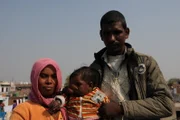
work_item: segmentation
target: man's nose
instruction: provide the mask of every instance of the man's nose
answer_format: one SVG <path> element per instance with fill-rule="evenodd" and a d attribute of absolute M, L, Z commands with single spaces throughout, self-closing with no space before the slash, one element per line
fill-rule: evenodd
<path fill-rule="evenodd" d="M 116 38 L 114 34 L 109 34 L 108 38 L 110 42 L 111 41 L 112 42 L 116 40 Z"/>

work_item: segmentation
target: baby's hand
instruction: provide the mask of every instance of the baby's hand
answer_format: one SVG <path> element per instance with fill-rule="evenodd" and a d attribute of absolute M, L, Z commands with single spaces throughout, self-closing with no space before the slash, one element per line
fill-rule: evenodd
<path fill-rule="evenodd" d="M 69 96 L 73 94 L 74 93 L 73 89 L 68 86 L 64 87 L 66 88 L 63 88 L 62 92 L 67 96 Z"/>
<path fill-rule="evenodd" d="M 49 104 L 49 108 L 48 111 L 50 114 L 54 114 L 58 112 L 58 110 L 59 112 L 62 104 L 59 100 L 54 100 Z"/>

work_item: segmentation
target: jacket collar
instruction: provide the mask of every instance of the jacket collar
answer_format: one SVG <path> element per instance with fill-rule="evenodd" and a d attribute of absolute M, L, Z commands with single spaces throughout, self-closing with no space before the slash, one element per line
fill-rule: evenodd
<path fill-rule="evenodd" d="M 96 59 L 97 60 L 101 60 L 103 58 L 101 58 L 103 54 L 104 54 L 107 49 L 105 46 L 104 48 L 99 51 L 100 52 L 94 53 L 95 60 Z M 125 44 L 127 48 L 127 53 L 125 54 L 130 55 L 133 50 L 132 46 L 128 43 L 125 43 Z"/>

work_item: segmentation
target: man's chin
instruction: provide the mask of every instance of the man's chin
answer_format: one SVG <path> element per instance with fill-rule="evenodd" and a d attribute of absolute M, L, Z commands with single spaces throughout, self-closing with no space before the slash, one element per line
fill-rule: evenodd
<path fill-rule="evenodd" d="M 107 55 L 116 56 L 117 55 L 121 55 L 121 49 L 109 49 L 111 50 L 107 50 Z"/>

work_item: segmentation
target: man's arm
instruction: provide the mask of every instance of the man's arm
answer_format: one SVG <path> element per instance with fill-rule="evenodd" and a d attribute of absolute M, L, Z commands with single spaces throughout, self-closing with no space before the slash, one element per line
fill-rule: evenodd
<path fill-rule="evenodd" d="M 167 85 L 162 73 L 156 61 L 151 57 L 149 57 L 149 66 L 148 64 L 147 69 L 146 88 L 147 86 L 146 95 L 147 95 L 145 99 L 139 100 L 131 100 L 123 102 L 122 101 L 122 105 L 124 110 L 124 116 L 128 117 L 129 118 L 142 118 L 146 119 L 153 118 L 160 118 L 164 117 L 171 116 L 173 111 L 174 103 L 172 100 L 172 97 L 168 86 Z"/>

